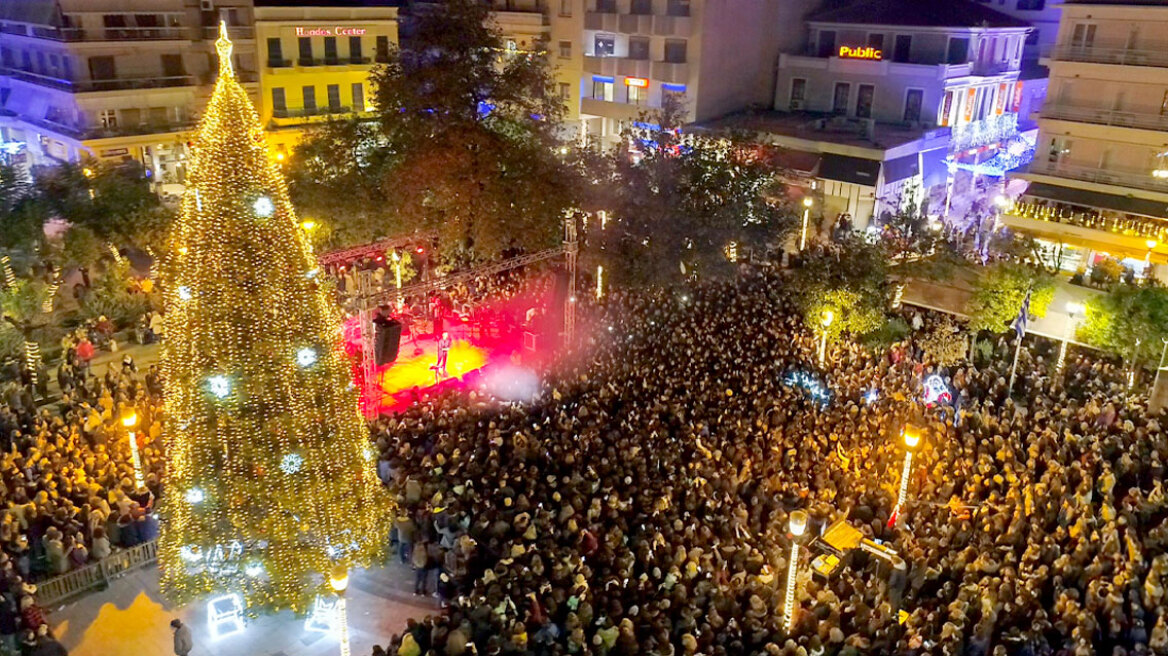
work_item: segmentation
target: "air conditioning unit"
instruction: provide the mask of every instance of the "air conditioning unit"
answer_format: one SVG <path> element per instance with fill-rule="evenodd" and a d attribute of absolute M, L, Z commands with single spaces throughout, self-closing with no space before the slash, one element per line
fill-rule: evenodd
<path fill-rule="evenodd" d="M 200 0 L 200 10 L 204 12 L 214 12 L 214 5 L 213 0 Z"/>
<path fill-rule="evenodd" d="M 798 111 L 804 108 L 804 99 L 792 99 L 790 102 L 790 111 Z"/>

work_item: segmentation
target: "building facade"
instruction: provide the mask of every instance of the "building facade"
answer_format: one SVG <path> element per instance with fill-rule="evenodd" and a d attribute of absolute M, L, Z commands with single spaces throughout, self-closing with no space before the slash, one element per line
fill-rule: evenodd
<path fill-rule="evenodd" d="M 776 58 L 781 48 L 800 45 L 804 37 L 801 30 L 791 29 L 816 2 L 809 0 L 782 2 L 719 0 L 559 0 L 552 17 L 552 49 L 564 72 L 565 92 L 581 133 L 609 141 L 625 126 L 674 102 L 685 122 L 701 121 L 753 106 L 765 106 L 770 102 Z"/>
<path fill-rule="evenodd" d="M 1065 2 L 1057 41 L 1042 62 L 1050 68 L 1049 95 L 1041 115 L 1035 160 L 1026 172 L 1016 177 L 1029 183 L 1024 195 L 1001 219 L 1008 226 L 1042 237 L 1060 256 L 1058 264 L 1068 270 L 1086 270 L 1108 256 L 1119 260 L 1136 274 L 1143 275 L 1146 262 L 1161 264 L 1168 249 L 1168 40 L 1168 2 Z"/>
<path fill-rule="evenodd" d="M 394 0 L 316 0 L 309 2 L 290 0 L 256 0 L 254 8 L 256 43 L 260 51 L 260 115 L 277 158 L 286 156 L 309 128 L 328 119 L 362 114 L 373 111 L 373 100 L 369 77 L 375 66 L 388 61 L 392 50 L 398 46 L 398 3 Z"/>
<path fill-rule="evenodd" d="M 808 44 L 799 52 L 780 56 L 773 103 L 787 117 L 770 122 L 787 126 L 770 141 L 801 150 L 874 160 L 872 176 L 847 175 L 844 181 L 822 176 L 825 215 L 848 214 L 857 229 L 867 226 L 871 217 L 910 197 L 916 203 L 928 199 L 932 213 L 940 213 L 957 187 L 970 182 L 972 169 L 1010 158 L 1009 148 L 1026 150 L 1016 142 L 1023 87 L 1019 79 L 1029 24 L 977 3 L 960 0 L 944 3 L 924 3 L 917 0 L 872 0 L 817 13 L 808 17 Z"/>
<path fill-rule="evenodd" d="M 203 0 L 10 0 L 0 3 L 0 139 L 20 149 L 29 164 L 42 165 L 93 158 L 109 161 L 135 160 L 142 163 L 159 184 L 182 184 L 189 136 L 209 95 L 216 65 L 213 45 L 221 19 L 229 23 L 237 74 L 250 90 L 256 91 L 255 49 L 250 2 L 245 0 L 211 1 Z"/>

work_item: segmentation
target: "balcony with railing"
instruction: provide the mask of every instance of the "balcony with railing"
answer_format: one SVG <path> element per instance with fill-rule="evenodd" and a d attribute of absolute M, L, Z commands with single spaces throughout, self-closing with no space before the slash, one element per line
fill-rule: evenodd
<path fill-rule="evenodd" d="M 1159 131 L 1168 131 L 1168 115 L 1150 112 L 1136 112 L 1068 105 L 1055 103 L 1045 105 L 1041 113 L 1042 118 L 1110 126 L 1145 129 Z"/>
<path fill-rule="evenodd" d="M 195 85 L 195 78 L 190 75 L 178 75 L 176 76 L 151 76 L 143 77 L 77 81 L 73 83 L 73 90 L 80 92 L 90 92 L 140 90 L 183 87 Z"/>
<path fill-rule="evenodd" d="M 666 83 L 683 84 L 687 83 L 689 78 L 689 67 L 688 63 L 682 62 L 675 62 L 660 61 L 652 63 L 652 73 L 651 77 L 655 80 Z"/>
<path fill-rule="evenodd" d="M 1001 115 L 991 116 L 981 120 L 962 124 L 952 128 L 950 142 L 950 151 L 955 152 L 979 147 L 994 143 L 1000 143 L 1018 134 L 1017 115 L 1013 113 L 1006 113 Z"/>
<path fill-rule="evenodd" d="M 603 12 L 590 12 L 585 12 L 584 23 L 584 29 L 611 32 L 618 32 L 619 18 L 615 12 L 611 13 Z"/>
<path fill-rule="evenodd" d="M 1168 221 L 1160 220 L 1111 210 L 1092 208 L 1050 201 L 1020 201 L 1002 215 L 1003 222 L 1012 227 L 1032 230 L 1036 232 L 1044 231 L 1039 224 L 1026 224 L 1033 221 L 1058 224 L 1059 228 L 1051 227 L 1051 231 L 1056 230 L 1065 233 L 1076 233 L 1092 241 L 1110 241 L 1106 237 L 1089 234 L 1090 230 L 1108 233 L 1111 239 L 1126 238 L 1137 250 L 1141 246 L 1140 242 L 1151 239 L 1161 243 L 1168 243 Z"/>
<path fill-rule="evenodd" d="M 653 24 L 652 29 L 654 35 L 662 36 L 689 37 L 692 33 L 692 25 L 690 16 L 672 15 L 655 15 L 653 18 Z"/>
<path fill-rule="evenodd" d="M 354 108 L 347 106 L 323 106 L 312 108 L 291 108 L 273 109 L 272 115 L 274 119 L 299 119 L 326 118 L 332 116 L 337 116 L 354 113 Z"/>
<path fill-rule="evenodd" d="M 585 55 L 584 60 L 584 67 L 585 71 L 591 74 L 606 75 L 612 76 L 617 74 L 617 63 L 620 58 L 609 56 L 603 56 Z"/>
<path fill-rule="evenodd" d="M 74 84 L 71 80 L 15 68 L 3 67 L 0 71 L 6 76 L 29 83 L 65 91 L 72 91 L 74 88 Z"/>
<path fill-rule="evenodd" d="M 28 35 L 37 38 L 69 42 L 145 41 L 166 40 L 186 40 L 190 38 L 187 28 L 179 26 L 157 27 L 147 27 L 127 26 L 95 28 L 34 26 L 29 29 Z"/>
<path fill-rule="evenodd" d="M 1168 42 L 1143 42 L 1134 47 L 1126 41 L 1097 41 L 1089 44 L 1065 44 L 1049 47 L 1043 55 L 1052 60 L 1062 62 L 1077 62 L 1132 66 L 1168 67 Z"/>
<path fill-rule="evenodd" d="M 250 26 L 245 26 L 227 25 L 229 39 L 235 42 L 254 39 L 254 28 Z M 214 40 L 218 38 L 219 34 L 219 27 L 217 26 L 202 26 L 202 38 L 205 40 Z"/>
<path fill-rule="evenodd" d="M 1150 170 L 1124 169 L 1116 167 L 1101 168 L 1097 166 L 1085 166 L 1059 162 L 1040 161 L 1035 159 L 1028 168 L 1026 172 L 1036 174 L 1113 186 L 1168 193 L 1168 178 L 1158 177 Z"/>
<path fill-rule="evenodd" d="M 284 59 L 268 59 L 266 63 L 266 68 L 273 69 L 292 68 L 294 63 L 292 60 Z"/>

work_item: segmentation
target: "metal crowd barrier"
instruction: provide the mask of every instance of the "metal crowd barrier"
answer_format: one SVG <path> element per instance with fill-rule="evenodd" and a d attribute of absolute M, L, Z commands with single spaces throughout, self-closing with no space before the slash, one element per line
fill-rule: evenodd
<path fill-rule="evenodd" d="M 47 607 L 75 597 L 96 588 L 104 588 L 110 581 L 157 560 L 157 541 L 150 541 L 130 548 L 117 551 L 100 561 L 36 584 L 37 588 L 36 599 L 41 606 Z"/>

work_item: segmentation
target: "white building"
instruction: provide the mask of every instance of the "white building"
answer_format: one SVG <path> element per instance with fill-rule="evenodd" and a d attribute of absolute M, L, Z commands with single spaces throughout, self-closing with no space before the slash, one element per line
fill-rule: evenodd
<path fill-rule="evenodd" d="M 243 0 L 212 3 L 198 0 L 3 0 L 0 4 L 0 139 L 21 144 L 32 165 L 92 158 L 117 161 L 129 158 L 141 162 L 160 183 L 183 181 L 187 138 L 208 96 L 214 73 L 213 45 L 220 19 L 229 22 L 237 74 L 255 91 L 255 51 L 250 2 Z"/>
<path fill-rule="evenodd" d="M 1017 206 L 1002 219 L 1006 224 L 1064 246 L 1061 266 L 1069 270 L 1089 268 L 1104 257 L 1113 256 L 1141 274 L 1146 260 L 1162 263 L 1168 248 L 1168 36 L 1168 2 L 1065 2 L 1057 42 L 1043 61 L 1050 69 L 1049 98 L 1041 116 L 1035 159 L 1027 172 L 1017 176 L 1031 183 Z"/>
<path fill-rule="evenodd" d="M 970 1 L 868 0 L 842 8 L 822 11 L 808 17 L 809 42 L 800 54 L 781 54 L 773 105 L 787 116 L 769 118 L 771 133 L 767 141 L 798 150 L 821 154 L 834 178 L 820 171 L 825 215 L 850 214 L 857 228 L 863 228 L 885 203 L 896 203 L 914 188 L 925 190 L 932 211 L 939 212 L 948 192 L 972 177 L 953 173 L 1004 158 L 1005 147 L 1017 136 L 1022 85 L 1018 80 L 1029 26 L 1023 21 Z M 870 161 L 870 176 L 854 174 L 865 165 L 838 166 L 836 155 Z"/>

